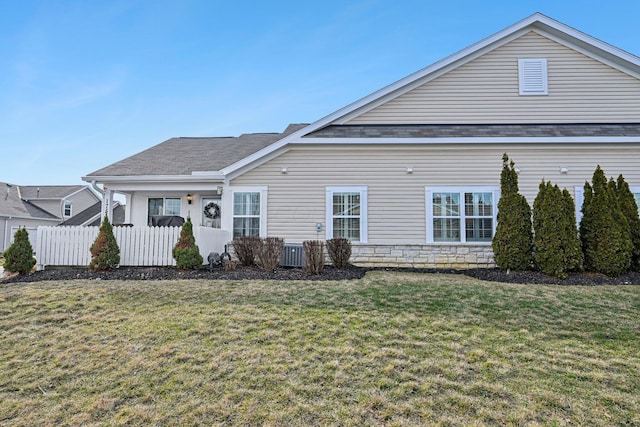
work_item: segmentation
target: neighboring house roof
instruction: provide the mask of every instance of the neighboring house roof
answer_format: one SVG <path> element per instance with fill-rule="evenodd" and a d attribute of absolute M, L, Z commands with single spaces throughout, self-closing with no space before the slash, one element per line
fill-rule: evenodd
<path fill-rule="evenodd" d="M 290 124 L 283 133 L 262 133 L 244 134 L 238 137 L 186 137 L 172 138 L 153 147 L 89 174 L 87 177 L 110 176 L 170 175 L 190 175 L 194 172 L 203 171 L 218 171 L 228 166 L 306 126 L 306 124 Z"/>
<path fill-rule="evenodd" d="M 304 138 L 429 138 L 474 137 L 478 138 L 489 137 L 516 137 L 520 138 L 537 137 L 640 137 L 640 123 L 632 124 L 458 124 L 454 125 L 444 124 L 422 125 L 331 125 L 305 135 Z"/>
<path fill-rule="evenodd" d="M 40 186 L 24 186 L 20 185 L 20 193 L 23 199 L 27 200 L 40 199 L 61 199 L 67 197 L 88 187 L 81 185 L 53 186 L 46 185 Z"/>
<path fill-rule="evenodd" d="M 101 213 L 102 202 L 98 202 L 69 219 L 59 224 L 62 226 L 99 226 L 101 221 L 100 215 Z M 115 206 L 113 212 L 113 218 L 111 223 L 115 225 L 123 224 L 125 219 L 125 210 L 123 205 L 121 205 L 117 202 L 115 202 Z"/>
<path fill-rule="evenodd" d="M 7 217 L 13 217 L 39 219 L 46 220 L 59 221 L 59 218 L 23 199 L 20 197 L 19 188 L 18 186 L 5 183 L 0 183 L 0 216 Z"/>

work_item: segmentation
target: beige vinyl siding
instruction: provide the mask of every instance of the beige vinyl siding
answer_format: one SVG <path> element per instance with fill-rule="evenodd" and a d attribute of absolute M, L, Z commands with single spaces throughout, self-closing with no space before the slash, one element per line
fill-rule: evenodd
<path fill-rule="evenodd" d="M 519 123 L 640 122 L 640 80 L 626 74 L 547 38 L 533 31 L 431 81 L 348 122 L 352 124 L 465 123 Z M 548 95 L 530 96 L 520 96 L 518 82 L 518 58 L 548 58 Z"/>
<path fill-rule="evenodd" d="M 368 241 L 372 244 L 424 244 L 426 240 L 425 220 L 425 186 L 498 186 L 503 154 L 506 150 L 520 170 L 520 188 L 532 205 L 540 181 L 544 178 L 567 188 L 573 194 L 575 185 L 582 186 L 586 180 L 590 180 L 596 165 L 600 164 L 609 177 L 622 173 L 631 185 L 640 185 L 640 148 L 627 145 L 531 145 L 500 145 L 412 146 L 408 145 L 297 147 L 233 180 L 231 186 L 267 185 L 268 192 L 267 235 L 283 237 L 290 242 L 325 238 L 325 190 L 327 186 L 368 186 Z M 317 234 L 315 226 L 318 222 L 323 224 L 323 231 Z M 568 167 L 569 174 L 560 174 L 560 167 Z M 408 166 L 413 167 L 413 174 L 405 173 Z M 282 168 L 287 168 L 288 174 L 281 174 Z"/>

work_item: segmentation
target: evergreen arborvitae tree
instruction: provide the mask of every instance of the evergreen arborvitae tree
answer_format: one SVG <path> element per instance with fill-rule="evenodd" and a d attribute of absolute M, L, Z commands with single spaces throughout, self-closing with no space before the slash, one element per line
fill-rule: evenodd
<path fill-rule="evenodd" d="M 536 267 L 542 272 L 561 278 L 567 277 L 567 272 L 579 269 L 582 264 L 582 254 L 575 217 L 575 205 L 569 192 L 565 188 L 562 192 L 559 187 L 543 180 L 539 187 L 539 191 L 533 206 L 534 249 L 534 259 Z"/>
<path fill-rule="evenodd" d="M 584 256 L 585 270 L 602 273 L 611 276 L 618 275 L 628 270 L 630 266 L 633 246 L 627 221 L 622 213 L 615 191 L 615 184 L 608 183 L 604 173 L 598 164 L 593 176 L 591 185 L 585 182 L 584 191 L 584 202 L 582 208 L 583 216 L 580 225 L 580 236 Z"/>
<path fill-rule="evenodd" d="M 634 271 L 640 271 L 640 218 L 638 212 L 638 207 L 633 194 L 623 176 L 619 175 L 616 184 L 616 191 L 619 205 L 623 215 L 626 219 L 633 247 L 632 250 L 631 264 L 630 268 Z"/>
<path fill-rule="evenodd" d="M 501 174 L 501 195 L 498 203 L 497 226 L 496 231 L 492 244 L 496 265 L 500 268 L 506 270 L 525 270 L 530 268 L 532 260 L 532 238 L 531 209 L 526 200 L 518 191 L 518 177 L 514 162 L 510 162 L 506 152 L 503 156 L 503 166 Z"/>
<path fill-rule="evenodd" d="M 173 249 L 172 253 L 173 257 L 176 261 L 176 265 L 178 269 L 186 270 L 187 269 L 197 269 L 203 265 L 203 258 L 200 254 L 198 246 L 196 245 L 193 233 L 193 227 L 190 219 L 188 217 L 181 230 L 179 240 Z"/>
<path fill-rule="evenodd" d="M 120 251 L 113 233 L 113 229 L 107 215 L 105 215 L 99 230 L 98 236 L 90 248 L 90 250 L 92 257 L 89 267 L 90 270 L 99 271 L 105 271 L 117 267 L 120 262 Z"/>
<path fill-rule="evenodd" d="M 7 271 L 15 273 L 25 274 L 31 271 L 36 262 L 35 258 L 33 256 L 33 249 L 29 239 L 27 230 L 23 227 L 21 227 L 15 233 L 13 242 L 4 252 L 5 262 L 4 267 Z"/>

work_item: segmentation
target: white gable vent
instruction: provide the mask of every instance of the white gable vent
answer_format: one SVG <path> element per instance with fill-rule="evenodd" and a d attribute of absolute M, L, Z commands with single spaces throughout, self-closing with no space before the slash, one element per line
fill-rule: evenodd
<path fill-rule="evenodd" d="M 519 95 L 548 95 L 547 65 L 547 58 L 521 58 L 519 61 Z"/>

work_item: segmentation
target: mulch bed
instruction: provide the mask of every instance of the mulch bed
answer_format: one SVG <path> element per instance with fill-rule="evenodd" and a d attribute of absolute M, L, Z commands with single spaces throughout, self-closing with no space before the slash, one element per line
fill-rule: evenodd
<path fill-rule="evenodd" d="M 171 280 L 194 279 L 227 280 L 349 280 L 362 278 L 367 271 L 378 270 L 422 273 L 426 274 L 435 273 L 464 274 L 478 279 L 497 282 L 525 284 L 529 283 L 563 285 L 640 285 L 640 272 L 631 272 L 615 277 L 592 273 L 573 273 L 566 279 L 562 280 L 537 272 L 530 271 L 522 272 L 507 272 L 497 269 L 446 270 L 440 269 L 384 268 L 370 268 L 350 266 L 343 271 L 327 265 L 320 275 L 309 274 L 299 268 L 279 268 L 273 272 L 263 271 L 256 267 L 239 267 L 233 271 L 225 271 L 219 267 L 210 272 L 208 268 L 185 271 L 170 267 L 123 267 L 103 272 L 94 272 L 84 268 L 53 268 L 22 275 L 15 275 L 4 279 L 0 279 L 0 283 L 13 283 L 58 280 Z"/>

